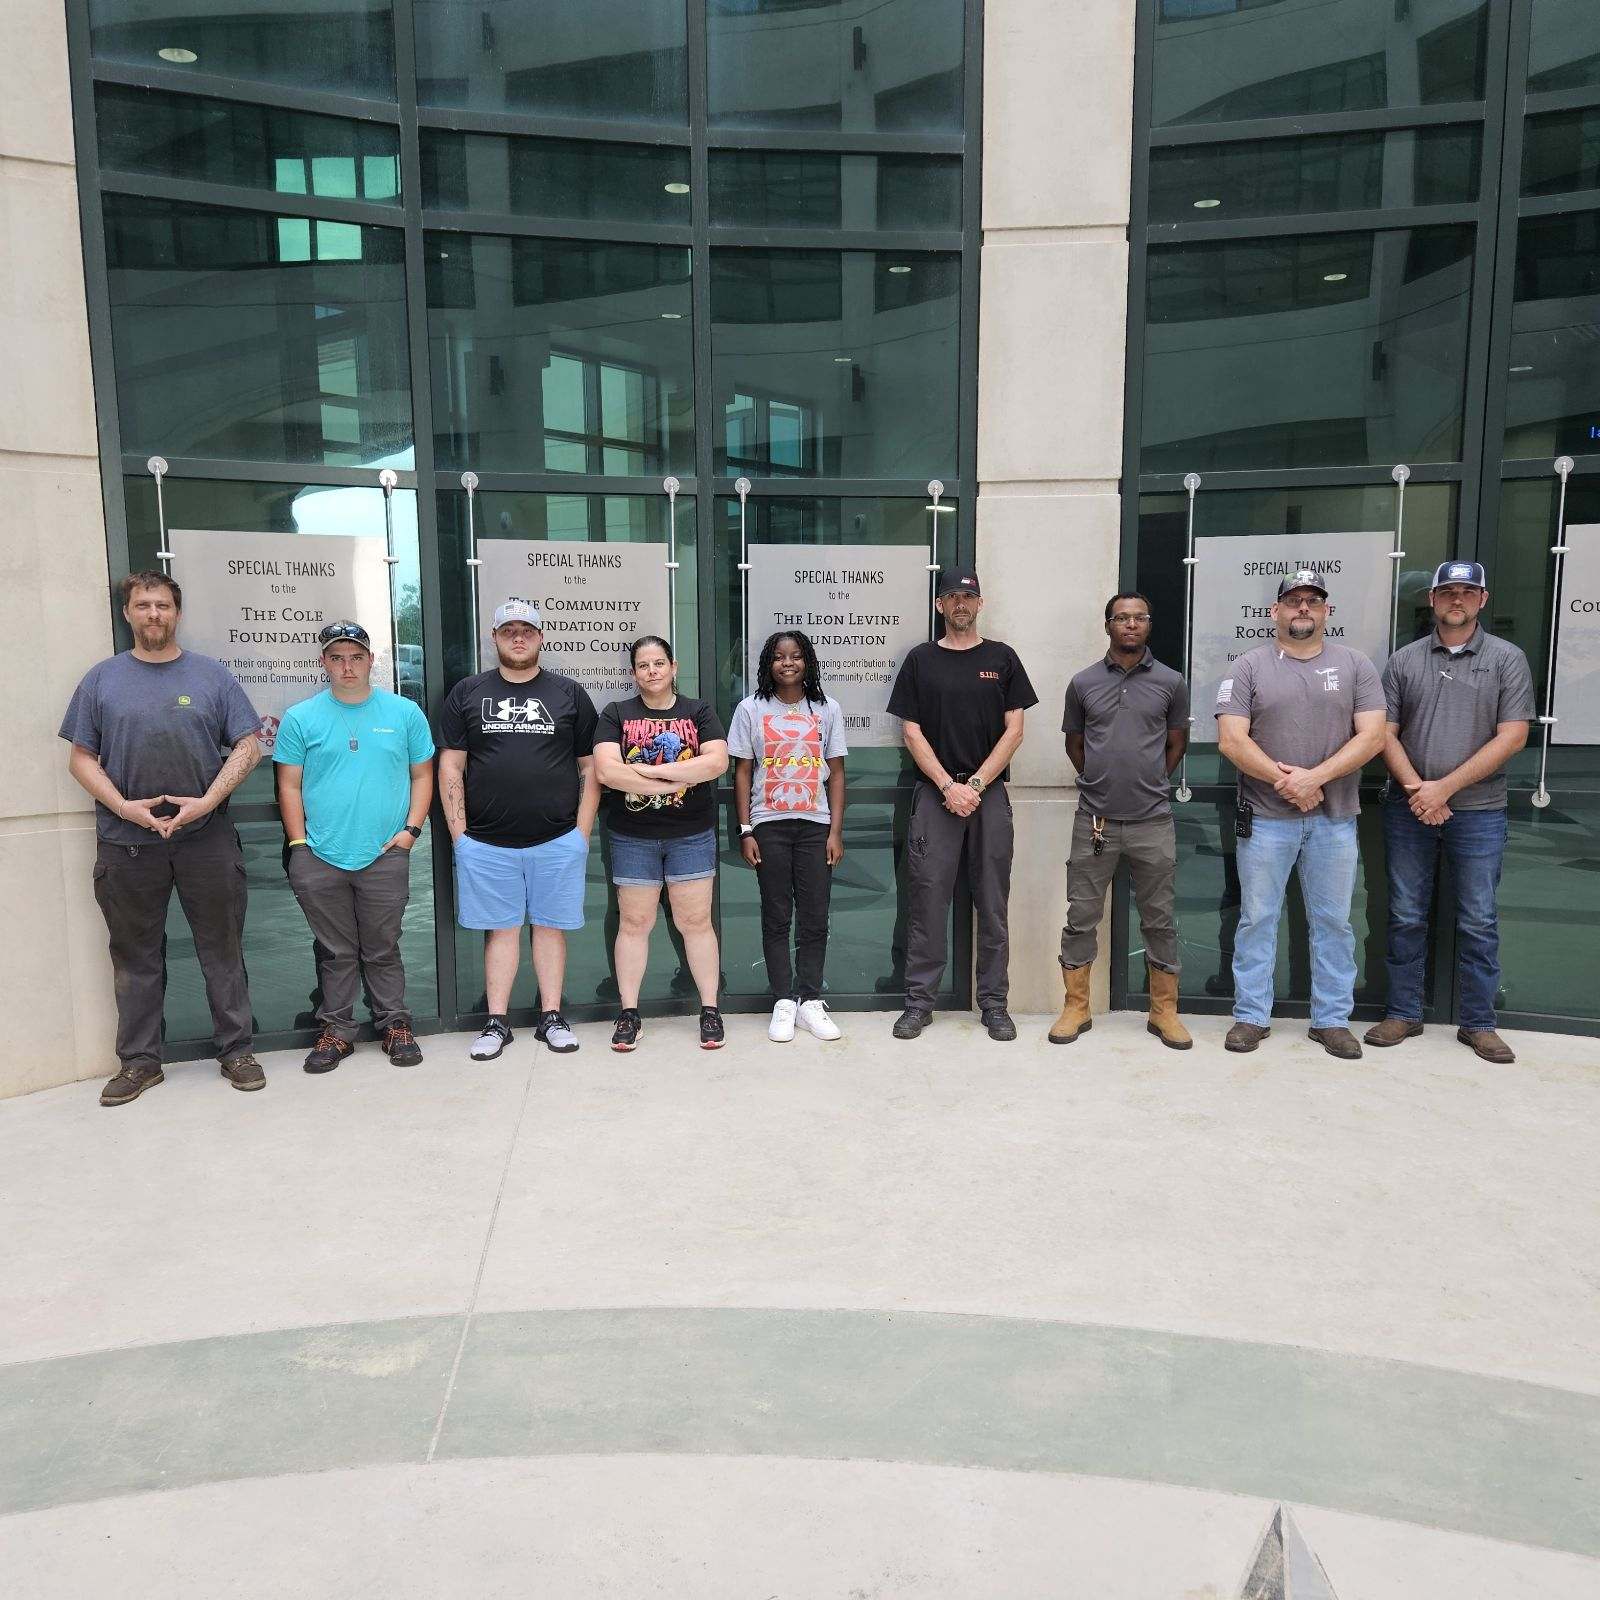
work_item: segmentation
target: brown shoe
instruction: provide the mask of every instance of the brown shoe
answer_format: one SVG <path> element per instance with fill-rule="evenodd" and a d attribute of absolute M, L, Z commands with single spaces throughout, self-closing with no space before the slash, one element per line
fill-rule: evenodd
<path fill-rule="evenodd" d="M 253 1054 L 245 1053 L 222 1060 L 220 1067 L 221 1075 L 230 1081 L 235 1088 L 242 1091 L 252 1091 L 264 1088 L 266 1082 L 263 1070 Z"/>
<path fill-rule="evenodd" d="M 1482 1059 L 1497 1064 L 1510 1064 L 1516 1062 L 1515 1054 L 1494 1030 L 1481 1030 L 1473 1031 L 1460 1027 L 1456 1036 L 1458 1041 L 1470 1047 Z"/>
<path fill-rule="evenodd" d="M 1159 1037 L 1165 1046 L 1179 1051 L 1192 1048 L 1193 1038 L 1178 1018 L 1178 975 L 1147 965 L 1149 997 L 1149 1014 L 1146 1031 Z"/>
<path fill-rule="evenodd" d="M 163 1082 L 165 1077 L 162 1068 L 155 1064 L 130 1064 L 122 1067 L 118 1074 L 105 1084 L 100 1094 L 100 1104 L 104 1106 L 121 1105 L 134 1100 L 146 1090 Z"/>
<path fill-rule="evenodd" d="M 1076 1041 L 1080 1034 L 1091 1029 L 1090 996 L 1091 966 L 1085 966 L 1061 970 L 1065 997 L 1062 1011 L 1048 1033 L 1049 1043 L 1066 1044 Z"/>
<path fill-rule="evenodd" d="M 1310 1028 L 1307 1037 L 1321 1044 L 1329 1055 L 1342 1059 L 1360 1059 L 1363 1054 L 1361 1045 L 1349 1028 Z"/>
<path fill-rule="evenodd" d="M 1381 1047 L 1392 1047 L 1411 1037 L 1420 1036 L 1425 1028 L 1420 1020 L 1415 1021 L 1399 1018 L 1387 1018 L 1367 1030 L 1363 1037 L 1365 1044 Z"/>
<path fill-rule="evenodd" d="M 1227 1033 L 1225 1040 L 1225 1049 L 1230 1052 L 1243 1053 L 1254 1051 L 1270 1033 L 1270 1026 L 1261 1026 L 1240 1021 L 1234 1023 Z"/>

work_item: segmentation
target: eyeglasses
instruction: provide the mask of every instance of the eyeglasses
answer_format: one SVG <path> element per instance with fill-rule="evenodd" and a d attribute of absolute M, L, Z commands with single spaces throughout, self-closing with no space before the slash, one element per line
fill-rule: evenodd
<path fill-rule="evenodd" d="M 350 640 L 370 649 L 370 639 L 365 629 L 351 622 L 337 622 L 325 626 L 318 635 L 319 643 L 324 646 L 342 640 Z"/>
<path fill-rule="evenodd" d="M 1108 620 L 1113 623 L 1126 623 L 1145 624 L 1151 621 L 1151 613 L 1131 613 L 1127 614 L 1115 614 Z"/>

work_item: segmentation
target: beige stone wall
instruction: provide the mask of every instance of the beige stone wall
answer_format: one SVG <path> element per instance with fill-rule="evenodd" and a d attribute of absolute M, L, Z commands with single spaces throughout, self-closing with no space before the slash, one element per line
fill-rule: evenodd
<path fill-rule="evenodd" d="M 1056 955 L 1065 908 L 1065 863 L 1075 795 L 1058 725 L 1067 680 L 1104 649 L 1103 604 L 1117 580 L 1130 195 L 1134 0 L 987 0 L 985 15 L 982 280 L 980 326 L 977 555 L 986 594 L 985 630 L 1017 647 L 1041 696 L 1012 776 L 1017 842 L 1011 901 L 1012 1005 L 1015 1011 L 1055 1011 L 1062 993 Z M 1108 994 L 1109 921 L 1104 925 L 1094 993 L 1102 1009 Z"/>
<path fill-rule="evenodd" d="M 0 748 L 0 1015 L 0 1097 L 110 1072 L 114 1063 L 110 972 L 103 925 L 92 897 L 93 819 L 87 798 L 66 773 L 66 750 L 55 734 L 67 700 L 82 671 L 112 648 L 106 602 L 107 569 L 74 160 L 64 8 L 60 0 L 8 0 L 0 9 L 0 372 L 0 503 L 8 624 L 0 633 Z"/>

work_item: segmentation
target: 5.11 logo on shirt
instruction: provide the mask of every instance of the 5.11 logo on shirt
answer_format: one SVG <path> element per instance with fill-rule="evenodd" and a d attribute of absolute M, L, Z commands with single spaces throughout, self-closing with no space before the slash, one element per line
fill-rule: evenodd
<path fill-rule="evenodd" d="M 555 723 L 540 700 L 533 697 L 519 699 L 512 697 L 496 698 L 486 697 L 480 701 L 480 716 L 483 733 L 527 733 L 554 734 Z"/>

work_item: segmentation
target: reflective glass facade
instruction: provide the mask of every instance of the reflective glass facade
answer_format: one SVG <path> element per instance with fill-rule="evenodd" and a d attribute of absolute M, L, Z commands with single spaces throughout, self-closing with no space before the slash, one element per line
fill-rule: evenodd
<path fill-rule="evenodd" d="M 726 717 L 743 691 L 736 476 L 750 477 L 749 538 L 805 545 L 880 542 L 926 547 L 937 519 L 943 560 L 971 554 L 976 364 L 978 25 L 976 0 L 893 0 L 873 8 L 814 0 L 286 0 L 267 9 L 195 0 L 69 0 L 94 360 L 113 574 L 153 563 L 161 541 L 148 456 L 165 456 L 168 526 L 386 537 L 379 469 L 395 469 L 393 582 L 402 691 L 430 710 L 475 666 L 463 470 L 479 473 L 475 537 L 609 543 L 667 538 L 666 475 L 678 478 L 675 640 L 684 691 L 710 697 Z M 898 1002 L 898 886 L 911 780 L 901 750 L 853 753 L 846 857 L 835 886 L 828 998 L 843 1008 Z M 252 880 L 246 949 L 260 1033 L 268 1044 L 311 1026 L 311 938 L 283 878 L 270 771 L 257 771 L 234 802 Z M 404 948 L 411 998 L 422 1026 L 465 1026 L 484 1010 L 480 939 L 455 928 L 449 851 L 426 833 L 415 858 Z M 720 908 L 729 1004 L 763 1005 L 755 884 L 725 830 Z M 608 952 L 614 920 L 599 849 L 592 857 L 587 929 L 572 939 L 567 998 L 574 1016 L 601 1014 L 614 999 Z M 184 924 L 173 920 L 168 1035 L 176 1043 L 205 1035 L 204 999 Z M 683 986 L 664 917 L 644 994 L 647 1005 L 677 1005 Z M 926 483 L 938 477 L 949 516 L 930 514 Z"/>
<path fill-rule="evenodd" d="M 1600 255 L 1600 11 L 1577 0 L 1333 0 L 1312 8 L 1286 0 L 1145 0 L 1139 11 L 1123 573 L 1153 598 L 1157 654 L 1182 661 L 1189 472 L 1202 475 L 1194 506 L 1195 537 L 1394 529 L 1396 463 L 1408 465 L 1396 644 L 1428 630 L 1425 589 L 1433 565 L 1456 554 L 1486 563 L 1491 590 L 1486 624 L 1527 652 L 1544 709 L 1559 492 L 1554 457 L 1574 458 L 1567 520 L 1600 521 L 1600 368 L 1593 356 Z M 1600 1023 L 1589 885 L 1600 857 L 1600 750 L 1552 746 L 1547 810 L 1530 806 L 1540 765 L 1538 727 L 1510 770 L 1510 834 L 1501 892 L 1502 1015 L 1511 1023 L 1595 1030 Z M 1211 707 L 1197 704 L 1189 805 L 1178 808 L 1183 990 L 1194 1007 L 1228 1008 L 1239 895 L 1232 834 L 1233 772 L 1216 754 Z M 1384 1002 L 1385 879 L 1377 804 L 1385 774 L 1378 762 L 1364 775 L 1360 873 L 1352 915 L 1358 938 L 1357 1006 L 1373 1014 Z M 1280 941 L 1278 995 L 1304 1006 L 1310 986 L 1303 917 L 1291 901 Z M 1451 1016 L 1454 955 L 1448 875 L 1435 925 L 1428 1017 Z M 1113 993 L 1143 988 L 1142 953 L 1125 901 L 1115 913 L 1124 952 Z"/>

